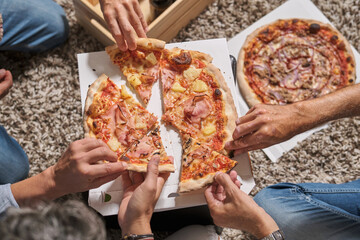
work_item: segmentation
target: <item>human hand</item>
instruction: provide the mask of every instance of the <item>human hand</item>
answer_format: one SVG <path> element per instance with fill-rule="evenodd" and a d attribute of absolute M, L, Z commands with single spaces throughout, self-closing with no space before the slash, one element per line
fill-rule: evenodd
<path fill-rule="evenodd" d="M 11 88 L 13 84 L 13 80 L 11 72 L 4 69 L 0 69 L 0 99 L 1 99 L 7 95 L 7 94 Z"/>
<path fill-rule="evenodd" d="M 224 173 L 218 173 L 215 177 L 215 182 L 205 190 L 205 197 L 209 207 L 210 213 L 216 225 L 226 227 L 243 230 L 252 234 L 258 238 L 262 238 L 279 229 L 275 222 L 261 207 L 256 204 L 254 200 L 240 189 L 240 182 L 236 179 L 237 175 L 236 171 L 231 171 L 229 175 Z"/>
<path fill-rule="evenodd" d="M 115 179 L 126 170 L 126 163 L 121 162 L 117 162 L 117 154 L 109 149 L 109 148 L 103 141 L 92 138 L 85 138 L 71 143 L 59 160 L 54 166 L 50 167 L 54 186 L 52 188 L 56 195 L 55 198 L 69 193 L 81 192 L 98 187 L 105 183 Z M 97 163 L 104 160 L 108 161 L 108 163 Z"/>
<path fill-rule="evenodd" d="M 246 115 L 236 120 L 236 127 L 233 133 L 233 141 L 229 141 L 225 145 L 226 150 L 235 150 L 234 154 L 236 155 L 244 152 L 268 147 L 274 144 L 282 142 L 289 139 L 304 130 L 306 126 L 304 120 L 306 114 L 299 110 L 296 104 L 282 105 L 271 105 L 259 104 L 251 108 L 246 114 Z"/>
<path fill-rule="evenodd" d="M 162 190 L 163 186 L 170 174 L 170 173 L 159 173 L 158 168 L 160 157 L 155 154 L 149 162 L 146 177 L 141 173 L 131 172 L 129 175 L 129 172 L 125 173 L 121 176 L 123 181 L 124 194 L 119 208 L 118 219 L 119 224 L 122 230 L 123 235 L 126 234 L 147 234 L 151 233 L 150 220 L 154 210 L 154 208 Z"/>
<path fill-rule="evenodd" d="M 136 49 L 136 37 L 146 37 L 147 28 L 147 24 L 144 17 L 139 4 L 138 0 L 100 0 L 101 7 L 104 17 L 113 36 L 120 50 L 125 51 L 128 49 L 132 50 Z"/>

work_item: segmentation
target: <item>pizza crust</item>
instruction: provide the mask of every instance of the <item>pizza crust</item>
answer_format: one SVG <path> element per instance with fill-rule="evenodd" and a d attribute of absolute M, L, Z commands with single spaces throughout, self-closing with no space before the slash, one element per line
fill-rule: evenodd
<path fill-rule="evenodd" d="M 186 192 L 200 189 L 210 184 L 214 181 L 214 178 L 216 173 L 211 173 L 206 176 L 205 177 L 194 180 L 195 179 L 189 179 L 185 181 L 179 183 L 179 192 L 182 193 Z"/>
<path fill-rule="evenodd" d="M 148 49 L 164 49 L 165 45 L 165 42 L 161 40 L 152 38 L 140 38 L 136 39 L 136 44 L 141 47 Z"/>
<path fill-rule="evenodd" d="M 220 70 L 214 65 L 210 63 L 207 67 L 207 70 L 214 75 L 216 79 L 220 86 L 220 88 L 222 92 L 222 98 L 224 102 L 225 107 L 224 111 L 224 115 L 227 116 L 227 122 L 225 126 L 224 125 L 224 130 L 226 134 L 223 144 L 227 142 L 232 140 L 232 134 L 236 127 L 236 125 L 235 121 L 237 120 L 238 116 L 232 95 L 230 90 Z M 228 155 L 227 151 L 223 149 L 222 153 L 226 155 Z"/>
<path fill-rule="evenodd" d="M 204 53 L 197 51 L 190 51 L 192 58 L 198 59 L 203 61 L 207 63 L 211 63 L 213 59 L 209 54 Z"/>
<path fill-rule="evenodd" d="M 248 80 L 244 72 L 245 49 L 247 49 L 249 42 L 262 31 L 268 27 L 270 25 L 274 23 L 275 22 L 268 24 L 259 28 L 249 35 L 247 37 L 239 53 L 237 65 L 237 79 L 239 86 L 240 91 L 245 101 L 246 101 L 250 108 L 257 104 L 262 103 L 261 99 L 256 95 L 250 86 L 248 82 Z"/>
<path fill-rule="evenodd" d="M 141 164 L 127 163 L 127 170 L 138 172 L 147 172 L 147 163 L 145 164 Z M 162 164 L 164 165 L 159 164 L 158 168 L 159 172 L 174 172 L 175 170 L 174 165 L 172 164 Z"/>
<path fill-rule="evenodd" d="M 96 137 L 90 132 L 90 128 L 89 128 L 87 123 L 89 115 L 89 109 L 93 101 L 95 95 L 103 82 L 107 81 L 108 77 L 107 75 L 103 74 L 91 84 L 88 90 L 87 95 L 85 102 L 84 113 L 83 120 L 83 124 L 85 135 L 85 137 Z"/>
<path fill-rule="evenodd" d="M 258 104 L 263 103 L 260 97 L 256 95 L 250 86 L 247 78 L 244 72 L 244 67 L 245 51 L 248 47 L 248 45 L 259 33 L 263 31 L 270 26 L 275 24 L 280 21 L 291 21 L 296 19 L 302 21 L 306 22 L 309 24 L 315 23 L 321 26 L 328 28 L 338 36 L 339 40 L 343 42 L 345 46 L 346 51 L 353 60 L 354 66 L 352 72 L 349 77 L 349 79 L 353 78 L 355 84 L 356 77 L 355 62 L 355 58 L 351 48 L 351 46 L 344 36 L 336 29 L 332 25 L 315 20 L 307 19 L 295 18 L 290 19 L 279 19 L 275 21 L 258 28 L 253 32 L 249 35 L 247 37 L 240 51 L 238 56 L 237 69 L 237 73 L 236 73 L 240 91 L 245 101 L 246 101 L 250 108 Z"/>
<path fill-rule="evenodd" d="M 200 189 L 212 183 L 213 183 L 216 172 L 227 172 L 234 168 L 237 164 L 237 162 L 223 155 L 223 157 L 228 158 L 233 164 L 230 169 L 229 167 L 220 169 L 218 171 L 209 173 L 205 176 L 195 179 L 188 179 L 181 181 L 180 178 L 179 188 L 179 192 L 181 193 Z M 182 161 L 186 161 L 185 158 L 189 157 L 189 154 L 196 151 L 200 148 L 205 148 L 205 150 L 203 158 L 207 158 L 203 161 L 209 161 L 206 163 L 214 163 L 210 161 L 213 161 L 217 156 L 221 155 L 221 153 L 214 151 L 205 144 L 201 144 L 192 138 L 188 135 L 184 135 L 182 138 L 182 146 L 183 150 Z M 191 169 L 191 164 L 187 167 Z M 192 160 L 195 161 L 197 160 Z"/>
<path fill-rule="evenodd" d="M 157 49 L 159 50 L 164 49 L 165 45 L 165 42 L 161 40 L 150 38 L 140 38 L 136 39 L 137 46 L 138 46 L 151 50 Z M 111 60 L 112 61 L 113 61 L 118 53 L 123 52 L 118 48 L 117 44 L 113 44 L 115 45 L 107 46 L 105 49 Z"/>

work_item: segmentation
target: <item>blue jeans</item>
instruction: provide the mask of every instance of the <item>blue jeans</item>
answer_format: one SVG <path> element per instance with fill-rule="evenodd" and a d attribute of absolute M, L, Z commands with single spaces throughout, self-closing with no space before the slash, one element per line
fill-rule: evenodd
<path fill-rule="evenodd" d="M 285 235 L 286 239 L 293 240 L 345 240 L 360 239 L 360 178 L 358 180 L 342 184 L 306 183 L 296 184 L 286 183 L 282 183 L 271 186 L 264 189 L 257 194 L 253 199 L 270 215 L 271 215 Z"/>
<path fill-rule="evenodd" d="M 28 176 L 29 170 L 29 162 L 27 156 L 19 144 L 11 137 L 7 133 L 3 126 L 0 126 L 0 185 L 4 184 L 17 182 L 24 179 Z"/>
<path fill-rule="evenodd" d="M 3 38 L 0 42 L 0 50 L 7 51 L 40 52 L 48 50 L 57 46 L 66 41 L 69 29 L 68 22 L 64 10 L 52 0 L 0 0 L 0 10 L 3 20 L 3 27 L 4 33 Z"/>

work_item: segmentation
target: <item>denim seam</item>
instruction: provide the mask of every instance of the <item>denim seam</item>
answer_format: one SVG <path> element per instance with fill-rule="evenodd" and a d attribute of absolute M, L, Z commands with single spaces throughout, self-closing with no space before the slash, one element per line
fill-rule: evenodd
<path fill-rule="evenodd" d="M 338 214 L 342 216 L 350 219 L 360 223 L 360 217 L 355 217 L 349 214 L 346 214 L 342 212 L 332 208 L 327 207 L 329 206 L 324 205 L 319 202 L 314 200 L 312 197 L 307 195 L 300 191 L 298 192 L 302 193 L 305 197 L 304 196 L 305 200 L 311 204 L 317 205 L 318 206 L 324 209 L 326 209 L 336 214 Z M 298 188 L 297 190 L 299 190 Z"/>
<path fill-rule="evenodd" d="M 303 192 L 306 193 L 339 193 L 360 193 L 360 189 L 356 188 L 352 189 L 347 188 L 343 189 L 334 189 L 334 191 L 331 190 L 333 189 L 322 189 L 324 190 L 318 189 L 309 189 L 303 188 Z"/>

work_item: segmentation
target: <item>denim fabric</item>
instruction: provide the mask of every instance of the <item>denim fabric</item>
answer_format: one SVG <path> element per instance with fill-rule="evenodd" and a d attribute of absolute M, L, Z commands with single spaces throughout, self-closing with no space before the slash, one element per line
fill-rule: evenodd
<path fill-rule="evenodd" d="M 341 184 L 307 183 L 296 184 L 286 183 L 282 183 L 271 186 L 264 189 L 257 194 L 254 199 L 266 212 L 272 216 L 279 226 L 284 232 L 286 239 L 295 240 L 299 239 L 304 240 L 351 240 L 360 239 L 360 179 L 352 182 Z"/>
<path fill-rule="evenodd" d="M 0 185 L 0 221 L 4 214 L 8 207 L 14 207 L 19 208 L 19 206 L 14 197 L 12 194 L 10 184 L 6 184 L 4 185 Z"/>
<path fill-rule="evenodd" d="M 67 38 L 69 29 L 68 22 L 64 10 L 52 0 L 0 0 L 0 13 L 2 14 L 4 35 L 2 40 L 0 42 L 0 50 L 9 51 L 39 52 L 48 50 L 57 46 L 64 42 Z"/>
<path fill-rule="evenodd" d="M 4 128 L 0 125 L 0 185 L 4 184 L 17 182 L 24 179 L 28 176 L 29 170 L 29 162 L 27 156 L 21 147 L 13 138 L 9 136 Z"/>

